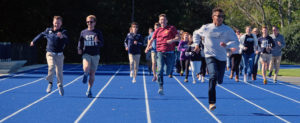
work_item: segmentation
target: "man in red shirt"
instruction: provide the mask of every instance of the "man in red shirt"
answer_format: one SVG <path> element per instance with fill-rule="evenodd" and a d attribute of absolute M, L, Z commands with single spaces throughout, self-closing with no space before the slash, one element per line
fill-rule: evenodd
<path fill-rule="evenodd" d="M 152 37 L 148 42 L 147 49 L 146 47 L 145 53 L 147 53 L 150 49 L 152 43 L 155 38 L 156 40 L 157 55 L 158 75 L 158 80 L 159 88 L 158 93 L 162 95 L 163 95 L 163 70 L 165 63 L 167 66 L 167 74 L 171 73 L 173 65 L 174 65 L 174 60 L 173 60 L 175 56 L 174 54 L 175 48 L 175 42 L 178 42 L 180 39 L 176 29 L 176 27 L 168 25 L 167 24 L 168 20 L 167 19 L 166 14 L 160 14 L 159 17 L 159 22 L 161 26 L 156 30 L 155 31 Z"/>

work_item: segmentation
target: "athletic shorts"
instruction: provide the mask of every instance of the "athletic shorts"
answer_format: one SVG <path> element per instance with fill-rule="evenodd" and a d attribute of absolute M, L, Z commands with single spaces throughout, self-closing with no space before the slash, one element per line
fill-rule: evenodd
<path fill-rule="evenodd" d="M 261 62 L 265 62 L 269 63 L 271 61 L 272 55 L 273 54 L 268 54 L 264 53 L 260 55 L 260 60 Z"/>
<path fill-rule="evenodd" d="M 87 61 L 90 67 L 90 70 L 96 71 L 99 63 L 100 57 L 100 55 L 97 55 L 93 56 L 88 54 L 84 54 L 82 57 L 82 59 Z"/>

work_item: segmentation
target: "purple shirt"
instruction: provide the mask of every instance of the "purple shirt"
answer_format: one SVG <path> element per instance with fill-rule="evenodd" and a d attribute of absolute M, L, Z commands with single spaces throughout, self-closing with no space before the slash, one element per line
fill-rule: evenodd
<path fill-rule="evenodd" d="M 178 51 L 180 51 L 180 60 L 185 60 L 189 58 L 189 57 L 185 55 L 186 50 L 189 46 L 188 45 L 188 41 L 180 41 L 178 47 Z"/>

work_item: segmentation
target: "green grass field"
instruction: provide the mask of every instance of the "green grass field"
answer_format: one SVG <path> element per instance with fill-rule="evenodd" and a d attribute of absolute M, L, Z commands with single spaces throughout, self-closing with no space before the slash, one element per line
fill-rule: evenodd
<path fill-rule="evenodd" d="M 296 77 L 300 77 L 300 69 L 280 69 L 278 75 L 281 76 L 289 76 Z M 261 71 L 257 71 L 259 72 L 257 73 L 261 75 Z M 267 72 L 267 76 L 268 74 L 270 72 Z M 273 74 L 274 76 L 274 72 L 273 70 Z"/>

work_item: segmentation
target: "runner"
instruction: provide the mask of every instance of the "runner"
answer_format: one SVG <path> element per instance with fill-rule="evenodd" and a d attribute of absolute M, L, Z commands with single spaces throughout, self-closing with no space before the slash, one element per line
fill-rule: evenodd
<path fill-rule="evenodd" d="M 224 24 L 223 23 L 224 18 L 225 16 L 223 10 L 219 8 L 216 8 L 212 10 L 212 18 L 213 22 L 209 24 L 204 25 L 193 33 L 193 41 L 198 44 L 201 42 L 201 38 L 204 37 L 204 52 L 206 60 L 208 70 L 210 78 L 209 79 L 209 109 L 213 111 L 216 107 L 215 102 L 216 104 L 216 82 L 218 82 L 218 84 L 222 84 L 225 71 L 226 63 L 226 49 L 230 49 L 233 51 L 235 51 L 239 44 L 238 39 L 232 28 Z"/>
<path fill-rule="evenodd" d="M 95 74 L 97 70 L 99 61 L 100 59 L 100 47 L 104 46 L 103 45 L 103 37 L 101 31 L 97 29 L 95 29 L 96 21 L 96 16 L 92 15 L 90 15 L 86 17 L 87 29 L 82 30 L 80 36 L 78 44 L 78 54 L 83 54 L 82 57 L 83 69 L 84 73 L 82 82 L 85 84 L 86 83 L 89 75 L 89 79 L 88 88 L 86 94 L 88 98 L 92 98 L 92 94 L 91 89 L 93 85 L 95 78 Z"/>
<path fill-rule="evenodd" d="M 158 72 L 158 80 L 159 88 L 158 93 L 161 95 L 163 95 L 163 70 L 165 63 L 167 67 L 167 74 L 171 73 L 174 62 L 174 60 L 175 42 L 178 42 L 179 40 L 179 36 L 175 27 L 173 26 L 167 25 L 168 21 L 166 15 L 167 14 L 160 14 L 159 17 L 159 22 L 161 26 L 161 27 L 156 30 L 155 31 L 152 38 L 148 43 L 148 45 L 146 49 L 145 48 L 145 53 L 146 53 L 150 50 L 150 46 L 155 38 L 157 41 L 156 47 L 157 49 L 157 54 L 158 60 L 157 58 Z"/>
<path fill-rule="evenodd" d="M 62 96 L 64 95 L 63 82 L 63 63 L 64 59 L 63 50 L 68 41 L 67 31 L 61 27 L 63 18 L 60 16 L 54 16 L 53 21 L 53 27 L 49 27 L 43 32 L 36 36 L 30 44 L 30 46 L 34 46 L 37 41 L 43 38 L 47 38 L 47 42 L 46 51 L 47 51 L 46 56 L 48 67 L 48 74 L 46 78 L 49 82 L 46 92 L 49 93 L 51 92 L 53 85 L 53 79 L 54 73 L 55 75 L 54 69 L 56 70 L 57 84 L 59 90 L 59 94 Z"/>
<path fill-rule="evenodd" d="M 130 65 L 130 76 L 133 76 L 132 83 L 135 83 L 136 82 L 136 78 L 139 66 L 139 64 L 141 53 L 141 48 L 143 45 L 143 39 L 141 35 L 137 33 L 138 29 L 138 23 L 134 22 L 132 22 L 130 27 L 132 32 L 128 34 L 124 42 L 125 46 L 125 48 L 128 52 Z"/>

